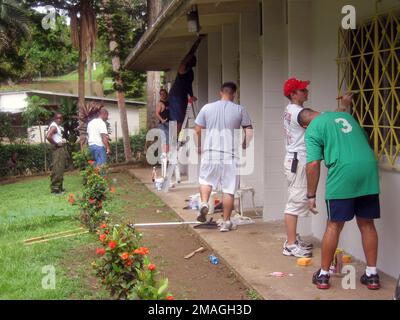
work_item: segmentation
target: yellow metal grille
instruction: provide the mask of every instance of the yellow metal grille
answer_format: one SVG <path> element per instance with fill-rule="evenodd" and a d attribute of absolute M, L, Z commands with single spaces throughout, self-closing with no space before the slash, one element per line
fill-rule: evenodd
<path fill-rule="evenodd" d="M 359 26 L 354 30 L 339 29 L 338 78 L 338 85 L 340 94 L 349 90 L 355 93 L 352 109 L 353 114 L 369 135 L 370 141 L 380 162 L 396 169 L 400 168 L 400 35 L 399 14 L 395 12 L 378 15 L 367 22 Z"/>

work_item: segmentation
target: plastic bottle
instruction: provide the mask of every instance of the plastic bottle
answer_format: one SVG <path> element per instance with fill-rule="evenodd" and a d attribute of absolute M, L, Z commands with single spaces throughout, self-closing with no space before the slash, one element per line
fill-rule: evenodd
<path fill-rule="evenodd" d="M 211 254 L 210 256 L 209 254 L 209 260 L 212 264 L 216 265 L 219 264 L 219 260 L 215 255 Z"/>

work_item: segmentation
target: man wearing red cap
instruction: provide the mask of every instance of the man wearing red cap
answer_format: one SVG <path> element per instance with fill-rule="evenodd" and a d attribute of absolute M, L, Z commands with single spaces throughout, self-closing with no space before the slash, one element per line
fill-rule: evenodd
<path fill-rule="evenodd" d="M 283 90 L 285 95 L 290 101 L 285 111 L 284 116 L 285 139 L 286 153 L 284 164 L 284 169 L 288 184 L 288 198 L 285 210 L 285 222 L 287 237 L 283 247 L 283 254 L 287 256 L 304 257 L 312 257 L 312 244 L 304 242 L 297 233 L 297 225 L 298 217 L 308 216 L 309 212 L 307 197 L 306 160 L 306 148 L 304 139 L 305 131 L 303 127 L 297 122 L 298 115 L 303 108 L 304 103 L 308 100 L 308 86 L 311 81 L 301 81 L 294 78 L 290 78 L 285 82 Z"/>

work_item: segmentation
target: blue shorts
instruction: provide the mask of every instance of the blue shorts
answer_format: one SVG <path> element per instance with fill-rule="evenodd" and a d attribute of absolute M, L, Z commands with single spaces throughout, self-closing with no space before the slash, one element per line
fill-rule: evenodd
<path fill-rule="evenodd" d="M 169 122 L 165 122 L 167 123 L 159 123 L 158 128 L 162 131 L 161 134 L 161 140 L 162 144 L 167 145 L 169 144 Z"/>
<path fill-rule="evenodd" d="M 183 99 L 179 97 L 171 96 L 169 96 L 169 120 L 171 121 L 175 121 L 179 123 L 183 123 L 186 113 L 188 101 L 187 99 Z"/>
<path fill-rule="evenodd" d="M 90 145 L 89 148 L 90 151 L 96 166 L 100 166 L 107 163 L 107 156 L 105 147 L 101 146 L 94 145 Z"/>
<path fill-rule="evenodd" d="M 328 215 L 328 220 L 333 221 L 348 221 L 352 220 L 356 216 L 357 218 L 372 219 L 380 219 L 380 209 L 379 194 L 375 194 L 348 199 L 342 199 L 326 200 L 327 209 Z"/>

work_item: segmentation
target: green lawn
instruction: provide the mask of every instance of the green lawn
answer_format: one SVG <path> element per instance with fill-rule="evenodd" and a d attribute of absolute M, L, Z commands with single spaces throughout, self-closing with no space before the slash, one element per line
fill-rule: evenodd
<path fill-rule="evenodd" d="M 65 180 L 65 187 L 69 189 L 65 196 L 57 196 L 49 194 L 49 177 L 37 178 L 23 182 L 0 186 L 0 299 L 100 299 L 109 297 L 105 291 L 98 288 L 90 264 L 94 257 L 93 253 L 97 243 L 96 236 L 87 234 L 26 246 L 22 240 L 41 235 L 74 229 L 80 226 L 79 222 L 75 219 L 77 207 L 69 205 L 67 198 L 69 193 L 79 194 L 81 179 L 80 175 L 66 175 Z M 42 289 L 42 279 L 46 274 L 42 273 L 42 267 L 51 265 L 55 267 L 56 279 L 55 289 Z M 110 209 L 118 210 L 119 206 L 113 205 Z"/>

